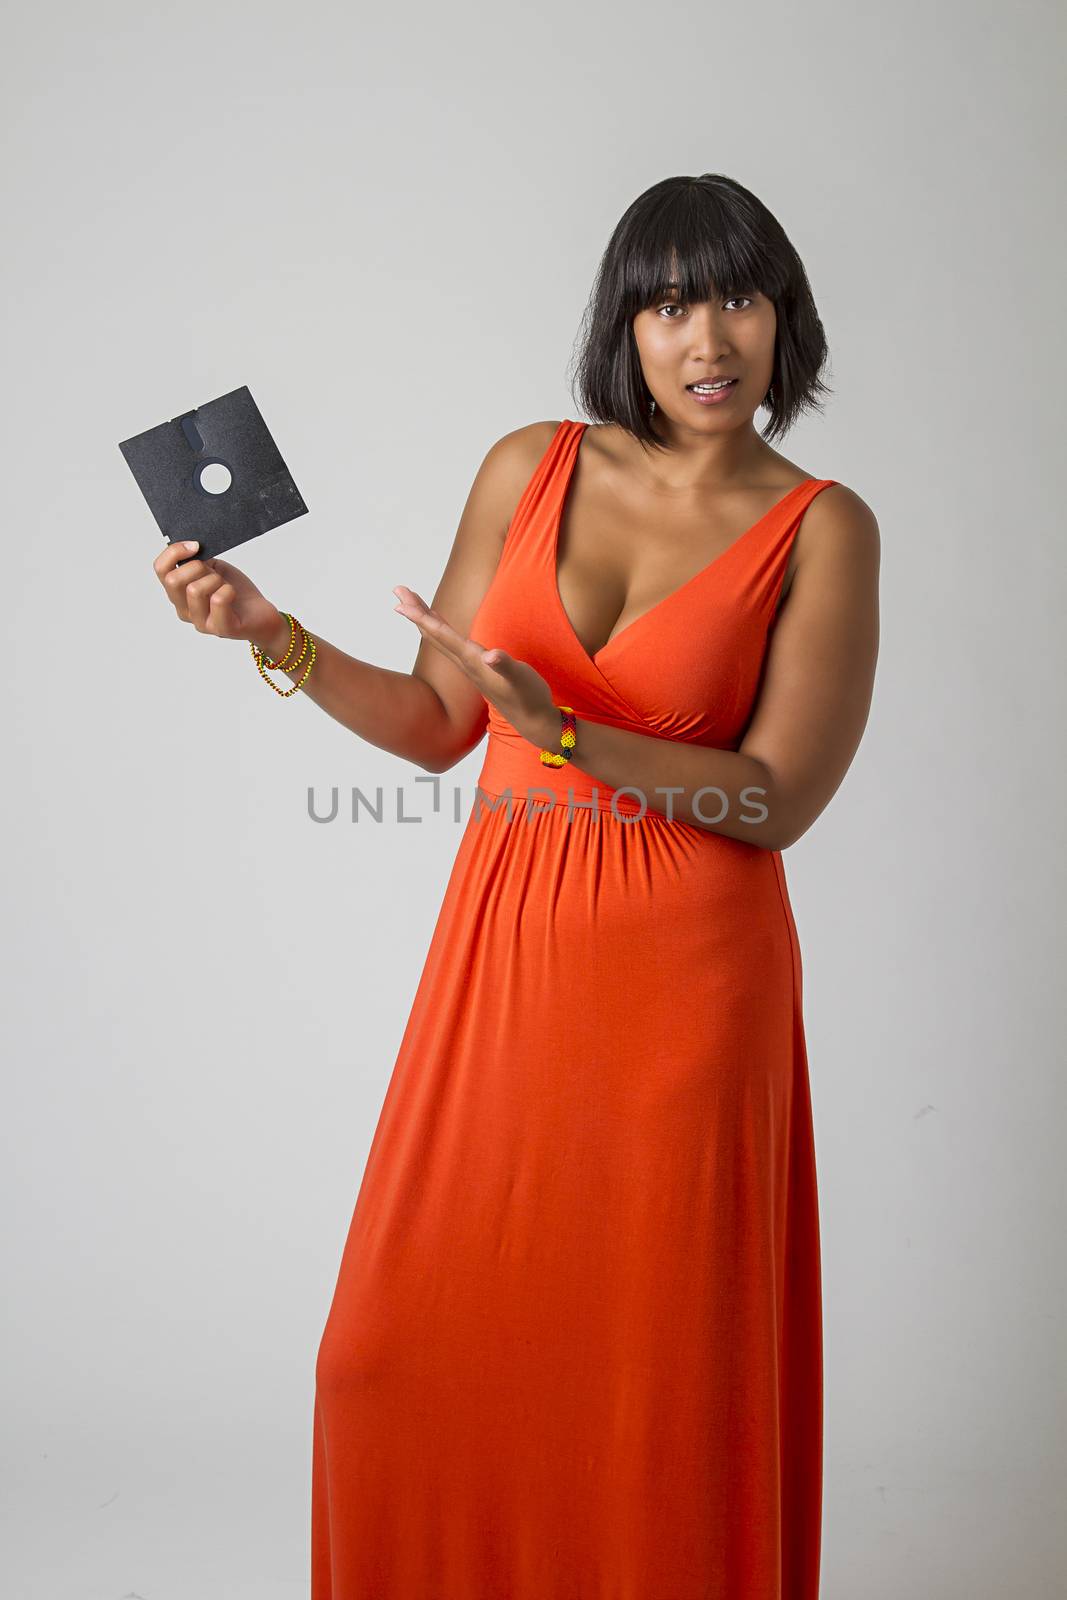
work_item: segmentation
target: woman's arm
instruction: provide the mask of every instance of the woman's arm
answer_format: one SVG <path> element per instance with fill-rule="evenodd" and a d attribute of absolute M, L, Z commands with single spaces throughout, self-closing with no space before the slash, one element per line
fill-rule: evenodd
<path fill-rule="evenodd" d="M 649 808 L 718 833 L 773 849 L 785 849 L 803 835 L 829 803 L 850 766 L 865 728 L 871 703 L 879 638 L 878 584 L 881 540 L 875 516 L 863 500 L 844 485 L 835 484 L 821 492 L 808 508 L 796 537 L 797 560 L 790 590 L 775 619 L 758 703 L 737 752 L 633 733 L 579 717 L 573 765 L 611 788 L 635 787 Z M 553 710 L 531 734 L 544 747 L 558 750 L 561 719 Z M 695 792 L 710 785 L 723 794 L 708 793 L 693 802 Z M 745 821 L 760 809 L 766 808 L 765 819 Z M 707 822 L 725 808 L 721 822 Z M 670 796 L 661 792 L 669 787 L 682 791 Z"/>
<path fill-rule="evenodd" d="M 466 675 L 423 639 L 410 672 L 395 671 L 366 662 L 329 643 L 312 629 L 317 649 L 314 667 L 300 692 L 336 720 L 369 743 L 409 760 L 426 771 L 441 773 L 455 764 L 479 742 L 485 731 L 487 712 L 483 696 Z M 466 634 L 496 571 L 510 519 L 525 486 L 558 423 L 532 423 L 501 438 L 488 451 L 473 482 L 433 604 L 456 629 Z M 289 648 L 289 622 L 278 612 L 272 627 L 253 641 L 275 661 Z M 290 675 L 299 681 L 307 658 Z M 302 642 L 298 633 L 296 655 Z"/>

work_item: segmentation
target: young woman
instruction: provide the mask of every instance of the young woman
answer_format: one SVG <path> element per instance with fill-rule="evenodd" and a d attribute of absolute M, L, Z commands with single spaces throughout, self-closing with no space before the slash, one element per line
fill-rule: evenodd
<path fill-rule="evenodd" d="M 817 1600 L 820 1554 L 822 1459 L 821 1289 L 816 1171 L 801 997 L 801 959 L 781 857 L 827 807 L 853 759 L 869 714 L 878 644 L 879 533 L 872 510 L 844 484 L 814 475 L 770 446 L 824 391 L 825 340 L 802 263 L 774 216 L 736 181 L 709 174 L 660 182 L 625 212 L 602 259 L 580 346 L 579 400 L 591 423 L 562 419 L 525 426 L 492 445 L 477 475 L 432 606 L 402 585 L 396 610 L 420 632 L 410 675 L 354 659 L 279 612 L 234 566 L 166 549 L 154 565 L 180 616 L 202 632 L 251 642 L 258 666 L 280 665 L 303 694 L 369 742 L 442 774 L 488 737 L 475 806 L 465 827 L 368 1158 L 317 1359 L 312 1495 L 312 1600 Z"/>

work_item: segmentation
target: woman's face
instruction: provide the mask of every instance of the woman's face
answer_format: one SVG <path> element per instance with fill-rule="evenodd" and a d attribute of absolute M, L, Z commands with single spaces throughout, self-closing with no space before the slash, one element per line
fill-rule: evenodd
<path fill-rule="evenodd" d="M 773 373 L 777 319 L 773 302 L 758 291 L 733 297 L 689 303 L 681 301 L 673 288 L 667 298 L 635 315 L 633 329 L 645 380 L 659 410 L 675 421 L 714 432 L 749 423 L 767 393 Z M 718 399 L 700 400 L 686 386 L 721 377 L 736 378 L 737 382 Z"/>

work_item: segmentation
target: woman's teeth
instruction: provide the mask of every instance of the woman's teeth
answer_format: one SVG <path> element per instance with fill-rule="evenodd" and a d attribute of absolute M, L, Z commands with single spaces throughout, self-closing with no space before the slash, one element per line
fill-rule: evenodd
<path fill-rule="evenodd" d="M 736 386 L 739 380 L 731 379 L 712 383 L 687 385 L 687 390 L 697 399 L 703 401 L 705 405 L 711 405 L 725 400 Z"/>

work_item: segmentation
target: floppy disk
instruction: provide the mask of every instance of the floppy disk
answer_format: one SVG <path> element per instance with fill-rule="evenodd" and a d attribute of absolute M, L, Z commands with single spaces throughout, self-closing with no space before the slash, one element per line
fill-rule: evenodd
<path fill-rule="evenodd" d="M 192 559 L 212 557 L 307 513 L 306 506 L 246 385 L 119 443 L 119 447 L 164 537 L 171 542 L 189 538 L 198 539 L 200 547 Z"/>

